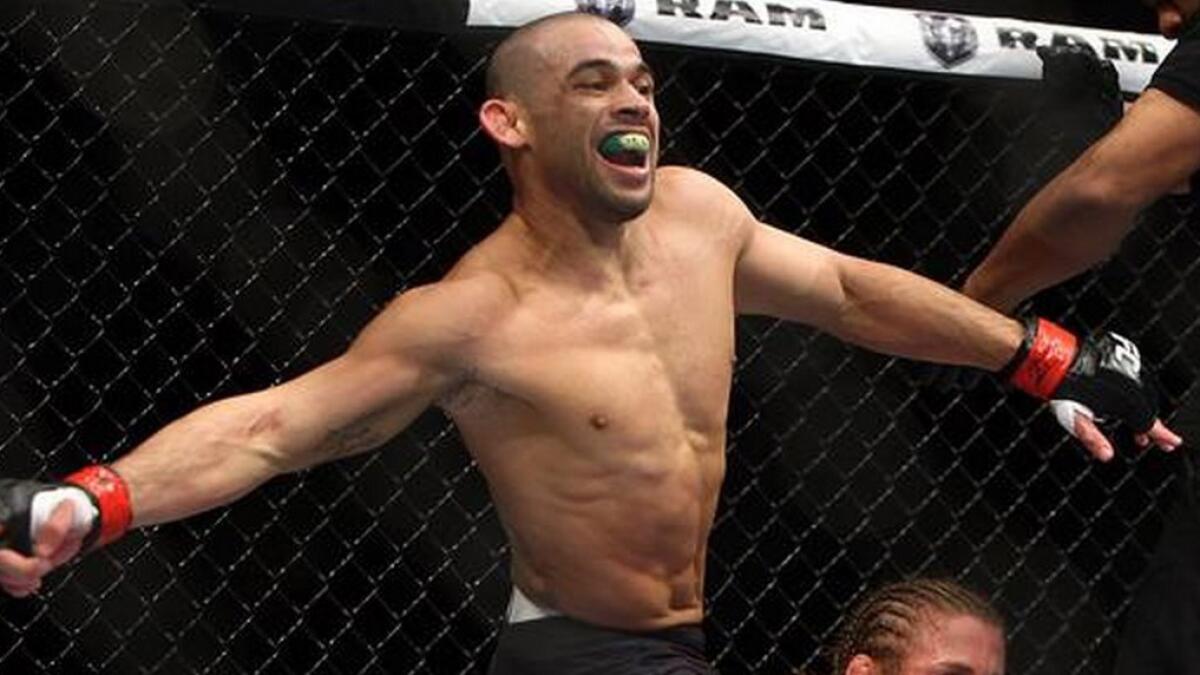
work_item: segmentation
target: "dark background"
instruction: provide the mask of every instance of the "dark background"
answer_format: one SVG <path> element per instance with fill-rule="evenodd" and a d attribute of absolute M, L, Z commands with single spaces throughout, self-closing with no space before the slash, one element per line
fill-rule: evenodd
<path fill-rule="evenodd" d="M 205 401 L 282 381 L 337 354 L 369 317 L 401 288 L 436 279 L 505 213 L 510 196 L 494 152 L 474 122 L 489 34 L 454 35 L 150 3 L 13 3 L 0 4 L 0 462 L 5 476 L 61 475 L 87 462 L 112 460 L 172 419 Z M 818 650 L 849 603 L 870 585 L 912 574 L 954 575 L 991 595 L 1010 620 L 1011 673 L 1106 673 L 1169 499 L 1174 458 L 1124 449 L 1117 461 L 1101 467 L 1068 441 L 1040 405 L 988 383 L 964 395 L 914 386 L 911 364 L 865 353 L 803 328 L 756 319 L 739 321 L 739 361 L 731 406 L 729 468 L 709 559 L 710 653 L 725 673 L 783 673 L 805 664 L 820 672 Z M 135 534 L 58 574 L 36 601 L 0 600 L 0 672 L 231 673 L 479 672 L 490 653 L 508 590 L 504 540 L 480 478 L 445 419 L 433 411 L 380 453 L 277 479 L 230 508 Z M 661 94 L 668 162 L 698 166 L 731 185 L 763 219 L 842 250 L 884 260 L 954 284 L 976 262 L 1019 207 L 1079 150 L 1070 119 L 1050 114 L 1038 83 L 956 78 L 950 81 L 656 48 L 645 55 L 665 78 Z M 1190 199 L 1156 204 L 1110 265 L 1036 299 L 1035 309 L 1077 330 L 1116 329 L 1136 340 L 1160 374 L 1168 415 L 1195 379 L 1200 251 Z M 1093 23 L 1096 14 L 1052 14 L 1039 2 L 1037 15 L 1005 4 L 1003 15 Z M 975 2 L 944 7 L 978 13 Z"/>

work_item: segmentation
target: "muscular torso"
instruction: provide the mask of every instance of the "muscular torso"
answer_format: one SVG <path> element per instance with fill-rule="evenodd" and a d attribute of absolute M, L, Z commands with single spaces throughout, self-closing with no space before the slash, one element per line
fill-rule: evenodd
<path fill-rule="evenodd" d="M 515 302 L 475 346 L 471 376 L 443 401 L 484 474 L 512 546 L 514 582 L 539 603 L 596 624 L 642 631 L 701 620 L 706 543 L 724 471 L 725 426 L 733 356 L 733 239 L 711 223 L 690 222 L 656 196 L 656 205 L 629 226 L 629 250 L 620 275 L 601 283 L 583 281 L 523 257 L 523 245 L 510 220 L 467 261 L 489 267 L 509 282 Z M 670 184 L 659 186 L 669 204 Z"/>

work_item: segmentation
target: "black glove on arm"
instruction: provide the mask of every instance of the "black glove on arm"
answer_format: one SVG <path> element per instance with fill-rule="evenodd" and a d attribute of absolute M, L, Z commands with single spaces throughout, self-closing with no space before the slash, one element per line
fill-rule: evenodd
<path fill-rule="evenodd" d="M 1089 48 L 1077 45 L 1040 46 L 1036 52 L 1043 62 L 1043 88 L 1048 104 L 1047 113 L 1055 130 L 1063 134 L 1063 139 L 1073 155 L 1080 153 L 1119 122 L 1124 112 L 1124 100 L 1120 89 L 1118 73 L 1111 62 L 1100 58 Z"/>
<path fill-rule="evenodd" d="M 72 501 L 75 507 L 71 531 L 85 533 L 81 550 L 102 546 L 118 539 L 128 528 L 132 520 L 128 487 L 119 475 L 106 466 L 88 466 L 70 475 L 61 483 L 47 483 L 30 480 L 0 479 L 0 521 L 3 525 L 3 531 L 0 535 L 0 546 L 13 549 L 24 555 L 31 555 L 38 531 L 58 506 L 65 501 Z"/>
<path fill-rule="evenodd" d="M 1149 431 L 1157 417 L 1157 407 L 1153 388 L 1149 383 L 1149 375 L 1143 369 L 1139 350 L 1134 343 L 1119 335 L 1110 332 L 1080 340 L 1070 332 L 1044 319 L 1030 319 L 1025 322 L 1025 339 L 1013 359 L 999 374 L 1016 387 L 1039 398 L 1052 399 L 1059 422 L 1074 435 L 1073 413 L 1077 411 L 1100 420 L 1110 419 L 1119 420 L 1139 434 Z"/>

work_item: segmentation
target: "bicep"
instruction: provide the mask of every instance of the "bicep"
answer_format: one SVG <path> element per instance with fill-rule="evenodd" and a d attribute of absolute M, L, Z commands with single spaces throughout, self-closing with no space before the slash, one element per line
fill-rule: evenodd
<path fill-rule="evenodd" d="M 836 318 L 845 299 L 840 274 L 840 253 L 763 223 L 754 222 L 738 261 L 735 282 L 736 310 L 742 314 L 762 314 L 801 322 L 821 328 L 828 328 Z"/>
<path fill-rule="evenodd" d="M 427 373 L 422 366 L 405 358 L 358 355 L 351 351 L 294 380 L 261 393 L 269 399 L 265 405 L 279 417 L 285 437 L 277 446 L 289 464 L 299 463 L 305 466 L 353 455 L 376 447 L 395 435 L 431 404 L 439 394 L 438 378 Z"/>
<path fill-rule="evenodd" d="M 1172 191 L 1200 169 L 1200 111 L 1153 87 L 1143 94 L 1114 129 L 1091 148 L 1079 161 L 1079 170 L 1095 177 L 1100 189 L 1108 192 L 1108 196 L 1140 207 Z"/>
<path fill-rule="evenodd" d="M 736 194 L 713 179 L 697 172 L 678 173 L 677 179 L 696 181 L 690 191 L 687 207 L 695 217 L 720 223 L 719 230 L 730 236 L 721 238 L 729 242 L 734 253 L 734 300 L 737 313 L 767 315 L 808 324 L 825 330 L 833 326 L 844 306 L 842 276 L 848 257 L 807 240 L 759 221 Z"/>
<path fill-rule="evenodd" d="M 276 436 L 270 445 L 290 470 L 340 458 L 373 449 L 398 433 L 445 392 L 455 382 L 454 348 L 459 336 L 438 312 L 444 308 L 424 307 L 425 302 L 401 297 L 367 326 L 344 354 L 301 376 L 252 396 L 261 397 L 259 407 L 270 414 L 260 422 L 269 431 L 273 426 Z"/>

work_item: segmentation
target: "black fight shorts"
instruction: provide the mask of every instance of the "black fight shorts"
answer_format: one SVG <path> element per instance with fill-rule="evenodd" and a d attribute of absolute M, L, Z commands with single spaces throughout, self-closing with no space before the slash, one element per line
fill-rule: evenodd
<path fill-rule="evenodd" d="M 626 632 L 596 627 L 561 615 L 507 625 L 502 629 L 488 675 L 716 675 L 705 659 L 705 642 L 702 630 L 697 624 L 643 633 Z"/>

